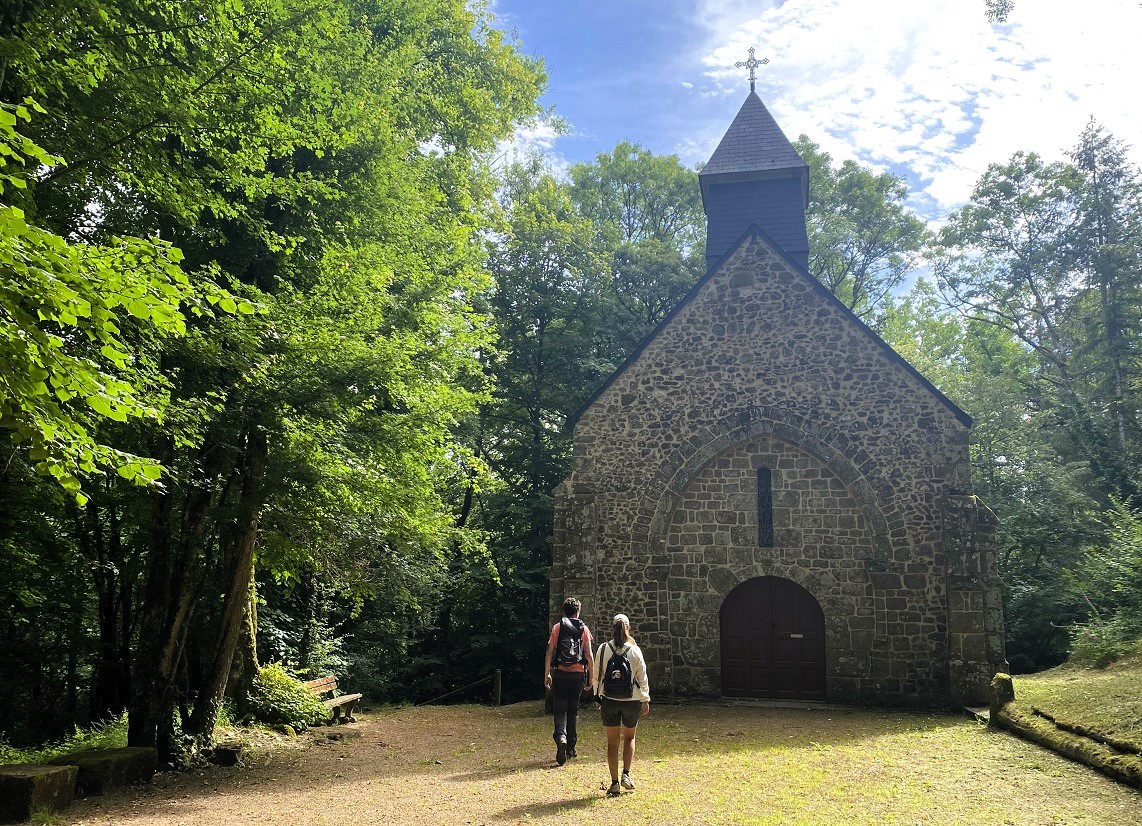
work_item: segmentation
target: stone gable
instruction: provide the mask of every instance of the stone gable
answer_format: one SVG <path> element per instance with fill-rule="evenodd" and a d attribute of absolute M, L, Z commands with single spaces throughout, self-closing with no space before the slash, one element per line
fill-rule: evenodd
<path fill-rule="evenodd" d="M 823 610 L 828 697 L 832 700 L 926 704 L 979 699 L 1004 656 L 990 512 L 971 495 L 967 418 L 758 230 L 744 237 L 579 415 L 575 428 L 573 473 L 556 492 L 556 532 L 551 582 L 553 613 L 568 593 L 584 599 L 586 617 L 605 634 L 605 619 L 619 610 L 629 614 L 648 659 L 653 691 L 681 696 L 717 696 L 722 693 L 719 612 L 731 590 L 757 577 L 780 577 L 805 589 Z M 773 546 L 758 544 L 758 468 L 771 473 Z"/>

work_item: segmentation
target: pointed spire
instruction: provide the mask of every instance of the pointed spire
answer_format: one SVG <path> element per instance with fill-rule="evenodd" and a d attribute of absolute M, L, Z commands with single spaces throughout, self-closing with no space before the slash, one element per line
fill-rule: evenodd
<path fill-rule="evenodd" d="M 808 168 L 755 92 L 751 91 L 728 130 L 700 174 L 707 178 L 714 175 L 765 171 Z"/>

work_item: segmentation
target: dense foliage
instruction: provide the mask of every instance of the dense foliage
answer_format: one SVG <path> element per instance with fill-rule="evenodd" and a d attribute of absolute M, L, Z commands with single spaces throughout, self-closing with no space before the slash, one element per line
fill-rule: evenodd
<path fill-rule="evenodd" d="M 793 144 L 810 168 L 810 195 L 807 213 L 807 226 L 810 250 L 809 268 L 812 275 L 859 317 L 872 325 L 878 322 L 878 312 L 892 294 L 900 290 L 905 279 L 918 265 L 928 242 L 928 232 L 923 222 L 906 207 L 907 188 L 904 181 L 888 173 L 875 173 L 849 159 L 835 168 L 831 157 L 803 135 Z"/>
<path fill-rule="evenodd" d="M 235 0 L 205 6 L 145 0 L 75 4 L 33 0 L 8 7 L 0 19 L 0 101 L 37 100 L 44 109 L 22 133 L 39 148 L 34 186 L 20 205 L 29 225 L 84 251 L 73 271 L 132 296 L 131 277 L 146 289 L 116 317 L 105 312 L 40 318 L 46 332 L 66 340 L 106 389 L 85 394 L 96 416 L 73 417 L 116 469 L 137 455 L 139 488 L 118 475 L 98 474 L 102 454 L 76 463 L 88 502 L 61 502 L 55 484 L 29 474 L 44 459 L 31 437 L 12 444 L 3 460 L 4 560 L 17 573 L 1 618 L 15 654 L 4 663 L 5 726 L 15 738 L 34 737 L 87 711 L 96 720 L 130 707 L 131 740 L 174 750 L 176 721 L 191 738 L 209 739 L 224 690 L 246 692 L 255 673 L 254 572 L 285 593 L 303 580 L 331 590 L 351 614 L 369 600 L 404 624 L 382 647 L 401 651 L 410 630 L 428 620 L 451 553 L 473 551 L 479 539 L 456 523 L 452 493 L 483 468 L 455 431 L 488 395 L 482 360 L 494 332 L 473 304 L 488 288 L 481 241 L 492 226 L 494 184 L 489 165 L 495 145 L 534 112 L 542 72 L 463 1 Z M 196 295 L 233 314 L 182 321 L 174 312 Z M 94 336 L 94 357 L 65 328 L 99 323 L 115 340 Z M 5 223 L 6 250 L 28 233 Z M 28 416 L 11 424 L 19 434 L 42 425 Z M 5 379 L 19 375 L 5 351 Z"/>
<path fill-rule="evenodd" d="M 417 643 L 414 656 L 403 663 L 403 689 L 419 699 L 429 700 L 502 668 L 505 700 L 530 697 L 542 690 L 542 663 L 548 612 L 547 570 L 551 559 L 554 489 L 570 472 L 571 437 L 565 422 L 688 290 L 702 273 L 704 222 L 696 176 L 673 156 L 656 156 L 641 147 L 623 143 L 594 161 L 571 167 L 569 181 L 559 179 L 535 157 L 503 170 L 500 200 L 505 224 L 489 242 L 488 265 L 495 282 L 486 304 L 499 335 L 500 347 L 485 360 L 496 391 L 465 430 L 474 454 L 491 470 L 496 485 L 469 485 L 463 518 L 486 538 L 486 557 L 455 554 L 433 631 Z M 490 697 L 490 684 L 481 684 L 460 697 Z"/>
<path fill-rule="evenodd" d="M 936 270 L 942 294 L 964 325 L 956 372 L 977 386 L 959 398 L 976 415 L 975 452 L 977 489 L 1002 519 L 1001 567 L 1008 589 L 1009 657 L 1017 670 L 1034 670 L 1062 661 L 1068 648 L 1067 627 L 1091 617 L 1091 600 L 1074 577 L 1089 547 L 1104 547 L 1115 500 L 1137 508 L 1139 453 L 1142 448 L 1142 258 L 1142 178 L 1127 158 L 1125 146 L 1092 122 L 1083 132 L 1067 161 L 1048 162 L 1033 153 L 1017 153 L 1007 163 L 991 165 L 976 186 L 971 201 L 954 215 L 939 236 Z"/>

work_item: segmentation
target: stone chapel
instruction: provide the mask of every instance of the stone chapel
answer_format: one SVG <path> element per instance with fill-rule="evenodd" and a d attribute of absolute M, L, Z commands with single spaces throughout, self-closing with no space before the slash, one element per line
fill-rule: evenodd
<path fill-rule="evenodd" d="M 914 706 L 986 704 L 989 679 L 1006 668 L 1000 583 L 995 563 L 995 516 L 972 494 L 968 442 L 971 419 L 828 292 L 807 271 L 808 168 L 750 85 L 752 90 L 699 178 L 707 220 L 707 273 L 573 418 L 574 467 L 556 491 L 550 611 L 557 616 L 565 595 L 578 596 L 597 639 L 607 637 L 613 614 L 624 611 L 646 656 L 653 696 L 764 698 Z"/>

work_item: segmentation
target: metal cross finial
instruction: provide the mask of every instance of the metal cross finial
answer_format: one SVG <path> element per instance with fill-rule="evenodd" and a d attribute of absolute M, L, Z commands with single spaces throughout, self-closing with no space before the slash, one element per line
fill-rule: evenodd
<path fill-rule="evenodd" d="M 756 59 L 754 55 L 755 51 L 754 47 L 748 48 L 749 58 L 745 62 L 740 61 L 735 63 L 735 68 L 748 67 L 750 71 L 749 77 L 751 92 L 755 91 L 755 75 L 754 71 L 757 66 L 765 65 L 769 62 L 768 58 Z"/>

